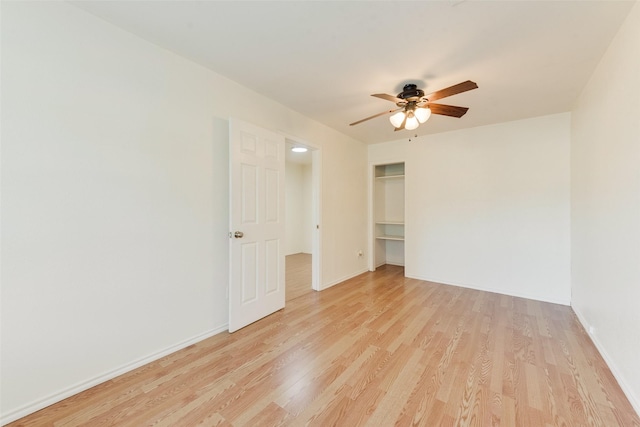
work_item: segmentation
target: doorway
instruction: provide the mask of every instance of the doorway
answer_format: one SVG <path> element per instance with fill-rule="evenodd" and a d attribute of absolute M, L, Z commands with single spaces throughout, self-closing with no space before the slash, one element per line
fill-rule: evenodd
<path fill-rule="evenodd" d="M 286 302 L 308 294 L 318 287 L 319 280 L 317 268 L 318 264 L 319 230 L 318 210 L 319 204 L 319 176 L 318 172 L 319 150 L 307 143 L 299 142 L 288 137 L 285 141 L 286 158 L 285 191 L 286 218 L 285 259 L 285 276 Z"/>

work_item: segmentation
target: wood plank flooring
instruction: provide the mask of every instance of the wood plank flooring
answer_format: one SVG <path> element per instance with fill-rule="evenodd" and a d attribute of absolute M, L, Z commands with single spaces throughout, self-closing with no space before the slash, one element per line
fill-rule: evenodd
<path fill-rule="evenodd" d="M 222 333 L 45 409 L 9 425 L 16 426 L 277 426 L 362 426 L 640 426 L 640 421 L 602 359 L 569 307 L 404 278 L 402 267 L 385 266 L 373 273 L 366 273 L 322 292 L 311 292 L 290 301 L 286 308 L 233 334 Z"/>
<path fill-rule="evenodd" d="M 313 291 L 312 289 L 311 270 L 312 255 L 305 253 L 291 254 L 285 257 L 286 283 L 285 289 L 286 291 L 285 299 L 287 302 Z"/>

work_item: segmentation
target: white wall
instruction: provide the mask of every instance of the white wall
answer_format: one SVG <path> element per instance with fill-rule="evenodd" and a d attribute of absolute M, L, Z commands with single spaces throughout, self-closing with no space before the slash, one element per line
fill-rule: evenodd
<path fill-rule="evenodd" d="M 565 304 L 570 303 L 569 206 L 569 165 L 570 117 L 567 113 L 420 137 L 410 142 L 406 140 L 369 146 L 369 162 L 406 160 L 405 272 L 407 276 L 432 281 Z"/>
<path fill-rule="evenodd" d="M 571 158 L 572 182 L 571 196 L 572 210 L 572 306 L 587 330 L 593 326 L 592 337 L 635 408 L 640 414 L 640 308 L 640 120 L 640 4 L 636 4 L 598 66 L 572 112 L 572 135 Z"/>
<path fill-rule="evenodd" d="M 302 219 L 302 228 L 301 235 L 302 239 L 300 252 L 312 254 L 314 225 L 313 202 L 313 186 L 312 165 L 305 164 L 307 165 L 302 165 L 301 171 L 302 201 L 302 209 L 301 213 Z"/>
<path fill-rule="evenodd" d="M 313 224 L 311 165 L 302 164 L 291 162 L 286 162 L 286 246 L 285 251 L 287 255 L 312 252 L 312 222 Z"/>
<path fill-rule="evenodd" d="M 303 204 L 302 183 L 302 165 L 286 161 L 286 238 L 285 251 L 286 255 L 295 254 L 302 252 L 302 208 Z"/>
<path fill-rule="evenodd" d="M 65 2 L 2 2 L 2 215 L 1 422 L 6 422 L 168 352 L 226 329 L 228 268 L 228 118 L 233 116 L 319 145 L 325 167 L 322 171 L 322 288 L 366 270 L 364 261 L 352 255 L 366 244 L 366 148 L 362 144 L 286 108 L 212 72 L 104 22 Z"/>

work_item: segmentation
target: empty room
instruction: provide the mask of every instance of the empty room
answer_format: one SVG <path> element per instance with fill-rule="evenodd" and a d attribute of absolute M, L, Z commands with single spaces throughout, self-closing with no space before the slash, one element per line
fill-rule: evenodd
<path fill-rule="evenodd" d="M 0 333 L 0 425 L 15 426 L 406 426 L 640 426 L 640 125 L 640 5 L 639 1 L 267 1 L 1 1 L 0 6 Z"/>

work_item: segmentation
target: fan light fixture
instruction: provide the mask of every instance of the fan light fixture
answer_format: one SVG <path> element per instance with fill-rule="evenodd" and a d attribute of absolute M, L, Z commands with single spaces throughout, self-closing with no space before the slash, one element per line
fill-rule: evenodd
<path fill-rule="evenodd" d="M 295 147 L 291 148 L 291 151 L 294 152 L 299 153 L 303 153 L 308 151 L 309 150 L 305 147 L 297 146 L 299 147 Z"/>
<path fill-rule="evenodd" d="M 394 114 L 389 118 L 392 125 L 396 128 L 400 128 L 404 122 L 404 128 L 408 130 L 414 130 L 421 124 L 426 122 L 431 115 L 431 110 L 427 107 L 419 107 L 414 109 L 407 109 L 399 111 Z"/>

